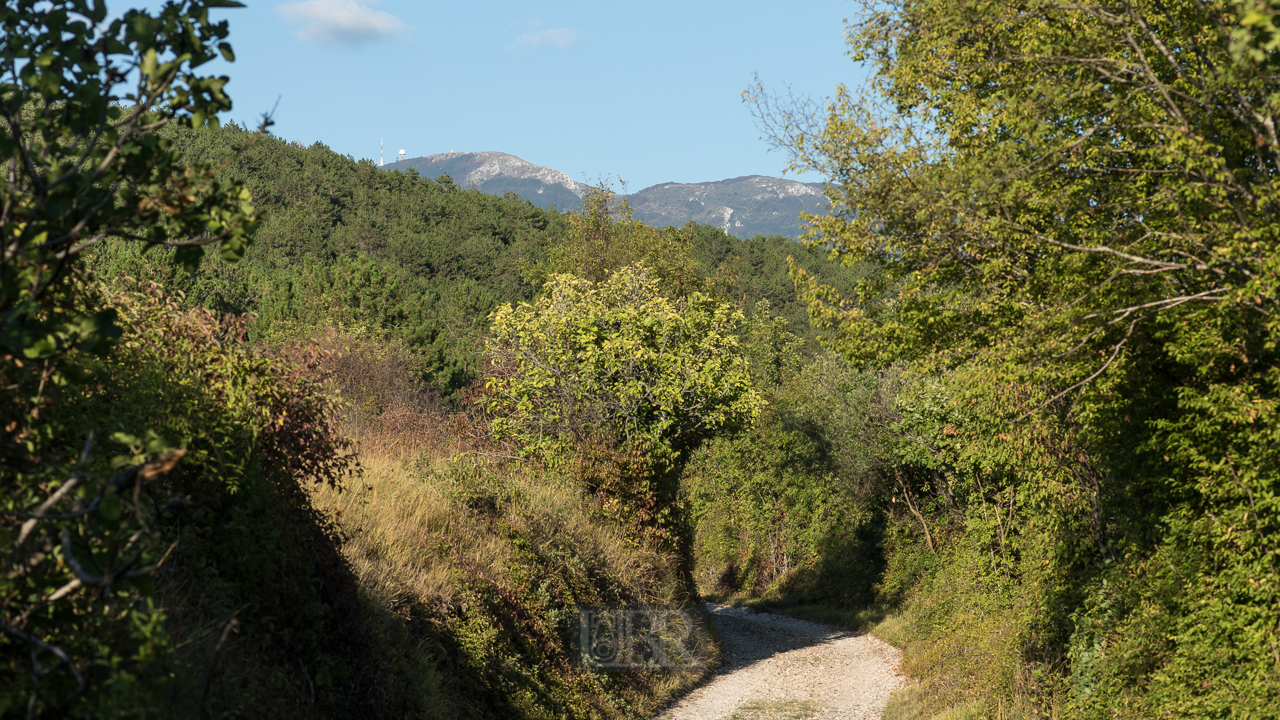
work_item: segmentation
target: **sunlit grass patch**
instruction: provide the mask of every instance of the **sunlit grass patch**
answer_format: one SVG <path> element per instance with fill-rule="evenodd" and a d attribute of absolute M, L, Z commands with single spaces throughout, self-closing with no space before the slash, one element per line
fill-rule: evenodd
<path fill-rule="evenodd" d="M 820 708 L 815 701 L 785 699 L 783 700 L 770 700 L 754 701 L 740 705 L 729 720 L 808 720 L 816 716 Z"/>
<path fill-rule="evenodd" d="M 421 402 L 397 383 L 398 362 L 378 360 L 391 354 L 357 347 L 370 366 L 338 367 L 336 380 L 350 405 L 345 421 L 346 431 L 357 437 L 361 469 L 342 492 L 317 486 L 310 495 L 315 507 L 338 523 L 344 538 L 342 553 L 361 587 L 363 624 L 374 629 L 385 653 L 380 679 L 390 708 L 407 716 L 478 713 L 498 717 L 540 717 L 547 707 L 559 707 L 571 717 L 623 718 L 647 715 L 701 679 L 706 671 L 607 673 L 587 669 L 578 662 L 570 641 L 580 605 L 686 605 L 696 600 L 681 575 L 676 554 L 638 541 L 600 511 L 598 498 L 570 479 L 533 464 L 487 454 L 481 425 L 439 403 Z M 417 667 L 427 682 L 412 679 Z"/>
<path fill-rule="evenodd" d="M 914 683 L 903 688 L 895 693 L 886 705 L 882 720 L 986 720 L 990 717 L 984 704 L 976 701 L 966 701 L 949 707 L 941 706 L 937 688 L 931 683 Z"/>

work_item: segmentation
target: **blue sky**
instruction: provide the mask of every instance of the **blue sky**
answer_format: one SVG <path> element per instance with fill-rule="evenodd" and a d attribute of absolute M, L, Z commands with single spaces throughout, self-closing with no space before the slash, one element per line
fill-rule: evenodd
<path fill-rule="evenodd" d="M 768 87 L 823 99 L 840 82 L 858 85 L 865 73 L 845 56 L 843 19 L 856 10 L 843 0 L 702 0 L 629 2 L 541 1 L 413 2 L 402 0 L 248 0 L 248 8 L 226 11 L 237 62 L 219 70 L 231 76 L 232 118 L 250 126 L 279 99 L 274 134 L 307 144 L 317 141 L 356 158 L 377 158 L 379 138 L 385 138 L 387 158 L 404 148 L 409 158 L 447 151 L 503 151 L 591 182 L 602 176 L 622 177 L 632 192 L 660 182 L 700 182 L 752 174 L 781 175 L 787 159 L 768 148 L 740 96 L 756 71 Z"/>

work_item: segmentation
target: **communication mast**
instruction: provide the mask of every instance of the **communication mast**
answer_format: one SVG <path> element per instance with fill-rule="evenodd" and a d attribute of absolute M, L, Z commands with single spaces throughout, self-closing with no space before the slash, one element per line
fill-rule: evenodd
<path fill-rule="evenodd" d="M 379 167 L 383 167 L 383 144 L 384 146 L 383 138 L 380 138 L 380 144 L 379 163 Z"/>
<path fill-rule="evenodd" d="M 398 154 L 397 162 L 402 161 L 405 159 L 406 151 L 403 149 L 401 149 Z"/>

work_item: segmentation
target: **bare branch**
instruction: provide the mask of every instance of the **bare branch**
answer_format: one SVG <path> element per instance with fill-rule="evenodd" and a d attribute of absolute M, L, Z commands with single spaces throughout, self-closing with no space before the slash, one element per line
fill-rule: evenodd
<path fill-rule="evenodd" d="M 1139 318 L 1131 322 L 1125 335 L 1114 347 L 1110 357 L 1102 366 L 1083 380 L 1074 384 L 1055 395 L 1031 411 L 1022 416 L 1019 420 L 1025 420 L 1033 416 L 1041 410 L 1077 389 L 1085 386 L 1101 375 L 1114 363 L 1120 352 L 1130 339 Z"/>
<path fill-rule="evenodd" d="M 43 503 L 36 510 L 23 525 L 15 545 L 20 547 L 45 512 L 64 497 L 84 479 L 83 475 L 77 474 L 65 483 Z"/>
<path fill-rule="evenodd" d="M 927 546 L 931 552 L 937 553 L 932 538 L 932 537 L 924 517 L 915 506 L 911 499 L 910 493 L 902 479 L 899 468 L 895 465 L 893 472 L 897 482 L 904 496 L 904 498 L 909 510 L 917 519 L 920 523 L 924 533 Z"/>
<path fill-rule="evenodd" d="M 29 608 L 19 617 L 19 625 L 24 625 L 30 617 L 40 610 L 52 603 L 64 597 L 82 586 L 82 582 L 77 578 L 73 578 L 72 580 L 51 594 Z"/>
<path fill-rule="evenodd" d="M 1113 315 L 1120 315 L 1120 317 L 1113 320 L 1108 324 L 1113 324 L 1140 310 L 1159 307 L 1163 309 L 1176 306 L 1193 301 L 1213 301 L 1222 300 L 1221 296 L 1228 291 L 1224 288 L 1216 288 L 1192 295 L 1167 298 L 1138 305 L 1104 312 L 1085 315 L 1083 319 L 1091 319 Z"/>
<path fill-rule="evenodd" d="M 103 584 L 103 578 L 92 575 L 86 572 L 75 557 L 72 551 L 71 538 L 70 530 L 64 529 L 61 532 L 61 541 L 64 557 L 64 559 L 76 577 L 86 584 L 97 586 Z"/>
<path fill-rule="evenodd" d="M 73 696 L 83 691 L 85 686 L 85 681 L 77 666 L 66 652 L 60 648 L 47 642 L 24 630 L 0 621 L 0 629 L 57 656 L 60 664 L 65 664 L 76 679 L 77 687 L 69 696 Z"/>

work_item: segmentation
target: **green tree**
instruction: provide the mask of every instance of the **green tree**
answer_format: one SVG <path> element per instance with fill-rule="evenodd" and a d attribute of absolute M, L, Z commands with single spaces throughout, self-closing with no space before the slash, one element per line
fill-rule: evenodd
<path fill-rule="evenodd" d="M 563 468 L 601 499 L 603 512 L 641 540 L 678 549 L 689 536 L 676 509 L 680 471 L 693 449 L 704 439 L 755 417 L 764 405 L 738 340 L 746 318 L 729 304 L 696 292 L 675 300 L 663 293 L 661 282 L 642 265 L 621 268 L 597 284 L 569 275 L 554 275 L 536 302 L 502 306 L 494 315 L 485 353 L 489 361 L 484 405 L 492 417 L 492 430 L 496 438 L 514 440 L 520 451 L 554 467 Z"/>
<path fill-rule="evenodd" d="M 919 370 L 958 373 L 947 398 L 917 419 L 916 498 L 927 489 L 945 507 L 959 479 L 1008 504 L 1008 520 L 991 527 L 1059 538 L 1058 558 L 1071 579 L 1051 601 L 1029 565 L 1020 566 L 1028 602 L 1067 608 L 1016 649 L 1027 659 L 1067 668 L 1066 695 L 1083 716 L 1102 716 L 1121 703 L 1127 715 L 1268 716 L 1280 691 L 1274 676 L 1280 584 L 1274 548 L 1280 525 L 1280 363 L 1274 338 L 1280 327 L 1280 137 L 1280 65 L 1274 52 L 1274 3 L 1230 0 L 1135 1 L 1115 3 L 927 1 L 868 4 L 850 28 L 851 56 L 876 70 L 872 86 L 862 95 L 842 87 L 825 107 L 805 114 L 752 91 L 769 133 L 793 152 L 794 164 L 826 174 L 832 213 L 811 219 L 810 242 L 828 244 L 845 262 L 870 261 L 880 267 L 852 296 L 838 294 L 799 270 L 794 273 L 831 345 L 864 365 L 904 360 Z M 1093 497 L 1092 528 L 1072 531 L 1024 522 L 1035 513 L 1067 512 L 1078 497 Z M 974 548 L 978 525 L 971 513 L 957 532 Z M 1082 548 L 1069 540 L 1073 531 L 1091 538 Z M 1052 452 L 1032 436 L 1054 437 Z"/>
<path fill-rule="evenodd" d="M 660 282 L 661 289 L 674 298 L 696 292 L 724 291 L 724 278 L 712 279 L 693 257 L 696 226 L 656 228 L 633 218 L 632 210 L 625 197 L 620 198 L 604 185 L 589 190 L 583 199 L 583 208 L 567 215 L 568 229 L 564 236 L 551 248 L 546 261 L 530 266 L 525 275 L 543 284 L 555 274 L 571 274 L 592 282 L 601 282 L 622 268 L 643 263 Z"/>
<path fill-rule="evenodd" d="M 111 20 L 103 2 L 84 0 L 16 0 L 0 10 L 0 152 L 6 167 L 0 225 L 0 543 L 7 552 L 0 583 L 1 629 L 6 676 L 23 680 L 0 688 L 0 713 L 24 707 L 30 717 L 49 706 L 87 708 L 84 690 L 112 686 L 118 700 L 132 692 L 127 670 L 96 677 L 86 666 L 119 667 L 153 658 L 166 646 L 157 628 L 160 616 L 138 600 L 163 553 L 140 488 L 171 470 L 183 452 L 146 428 L 85 428 L 80 421 L 90 416 L 59 412 L 54 398 L 96 397 L 88 375 L 103 368 L 89 356 L 105 352 L 120 331 L 105 300 L 88 286 L 78 255 L 99 243 L 126 241 L 175 247 L 177 262 L 193 267 L 205 246 L 216 245 L 225 260 L 241 256 L 258 219 L 243 186 L 218 179 L 215 165 L 189 164 L 156 132 L 171 122 L 203 127 L 232 105 L 223 90 L 228 78 L 201 75 L 197 68 L 219 56 L 233 61 L 226 22 L 210 22 L 210 9 L 240 6 L 225 0 L 174 0 L 154 12 L 131 10 Z M 123 451 L 110 464 L 97 456 L 110 438 Z"/>
<path fill-rule="evenodd" d="M 794 376 L 802 366 L 804 341 L 789 331 L 787 318 L 773 314 L 770 301 L 763 299 L 757 302 L 746 325 L 743 340 L 744 349 L 752 367 L 756 384 L 762 388 L 773 388 L 782 384 Z"/>
<path fill-rule="evenodd" d="M 987 349 L 1049 359 L 1068 387 L 1116 361 L 1125 347 L 1190 317 L 1209 319 L 1224 342 L 1275 332 L 1277 212 L 1279 145 L 1274 129 L 1280 69 L 1245 58 L 1232 40 L 1239 26 L 1232 2 L 1126 3 L 1116 8 L 1042 1 L 1030 3 L 897 3 L 865 13 L 849 38 L 853 57 L 878 69 L 868 96 L 843 89 L 808 125 L 756 93 L 757 108 L 774 138 L 793 151 L 796 168 L 815 168 L 830 178 L 831 214 L 810 218 L 809 240 L 828 243 L 844 261 L 872 260 L 882 268 L 847 305 L 799 272 L 816 320 L 842 333 L 836 343 L 853 356 L 878 362 L 928 349 L 939 363 L 959 362 Z M 892 287 L 886 302 L 871 302 Z"/>
<path fill-rule="evenodd" d="M 496 436 L 514 438 L 525 451 L 549 460 L 602 432 L 652 449 L 660 458 L 672 458 L 719 428 L 756 416 L 762 401 L 752 384 L 749 364 L 739 351 L 738 332 L 745 318 L 730 305 L 697 293 L 675 301 L 661 294 L 658 281 L 644 266 L 624 267 L 597 284 L 568 275 L 554 275 L 540 300 L 501 308 L 495 313 L 486 349 L 490 362 L 488 409 L 495 414 L 493 425 Z"/>

